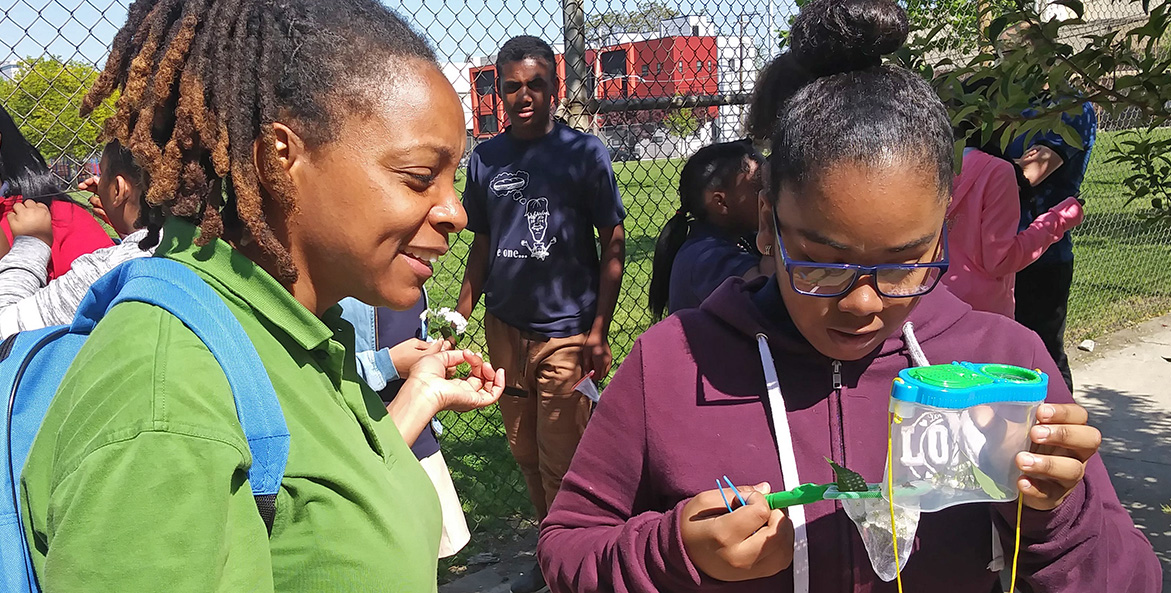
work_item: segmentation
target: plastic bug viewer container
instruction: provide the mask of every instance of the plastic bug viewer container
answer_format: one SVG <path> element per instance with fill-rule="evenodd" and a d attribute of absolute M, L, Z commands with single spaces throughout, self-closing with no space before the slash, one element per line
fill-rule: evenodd
<path fill-rule="evenodd" d="M 1045 399 L 1049 378 L 1043 373 L 1009 365 L 955 363 L 904 369 L 894 381 L 889 408 L 892 413 L 891 454 L 895 503 L 917 504 L 922 511 L 929 512 L 964 503 L 1011 501 L 1018 496 L 1017 479 L 1020 474 L 1015 462 L 1016 455 L 1029 447 L 1029 431 L 1035 421 L 1035 408 Z M 884 495 L 888 491 L 884 472 Z"/>

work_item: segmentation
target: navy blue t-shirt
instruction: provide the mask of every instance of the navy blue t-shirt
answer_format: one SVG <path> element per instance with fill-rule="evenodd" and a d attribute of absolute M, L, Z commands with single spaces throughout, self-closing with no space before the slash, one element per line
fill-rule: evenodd
<path fill-rule="evenodd" d="M 1007 158 L 1018 159 L 1032 146 L 1043 145 L 1053 150 L 1063 159 L 1063 164 L 1035 188 L 1032 204 L 1023 203 L 1019 229 L 1024 230 L 1041 214 L 1068 198 L 1079 194 L 1088 164 L 1091 151 L 1096 138 L 1097 118 L 1092 104 L 1086 101 L 1079 115 L 1062 114 L 1062 120 L 1080 135 L 1083 145 L 1082 149 L 1069 144 L 1056 132 L 1050 131 L 1027 137 L 1023 135 L 1015 139 L 1004 154 Z M 1037 261 L 1044 263 L 1073 262 L 1072 239 L 1068 231 L 1061 240 L 1051 246 Z"/>
<path fill-rule="evenodd" d="M 533 141 L 517 141 L 507 131 L 476 147 L 470 159 L 463 203 L 468 215 L 468 229 L 489 239 L 488 270 L 483 289 L 486 310 L 510 326 L 549 337 L 565 337 L 588 332 L 595 314 L 599 279 L 599 260 L 595 229 L 614 227 L 624 219 L 625 213 L 607 150 L 599 139 L 558 123 L 550 134 Z"/>
<path fill-rule="evenodd" d="M 711 225 L 700 222 L 693 222 L 687 239 L 680 248 L 672 264 L 668 298 L 668 313 L 674 313 L 683 309 L 696 308 L 721 284 L 730 277 L 743 275 L 760 263 L 760 256 L 752 253 L 741 247 L 737 241 Z"/>
<path fill-rule="evenodd" d="M 413 338 L 426 340 L 427 336 L 420 316 L 428 308 L 428 299 L 425 293 L 415 305 L 404 311 L 397 311 L 384 307 L 376 307 L 374 317 L 376 332 L 376 348 L 389 348 Z M 441 449 L 432 424 L 424 429 L 411 447 L 412 452 L 421 460 L 434 454 Z M 395 397 L 405 380 L 398 378 L 390 382 L 380 395 L 384 401 L 389 402 Z"/>

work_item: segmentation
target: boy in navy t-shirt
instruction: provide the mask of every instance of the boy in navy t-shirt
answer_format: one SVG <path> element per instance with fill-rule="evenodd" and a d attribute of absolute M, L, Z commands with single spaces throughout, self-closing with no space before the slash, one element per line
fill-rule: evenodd
<path fill-rule="evenodd" d="M 1006 157 L 1016 159 L 1035 191 L 1031 203 L 1023 203 L 1020 229 L 1027 228 L 1037 216 L 1069 197 L 1078 196 L 1096 137 L 1097 117 L 1092 104 L 1085 102 L 1079 114 L 1062 114 L 1062 121 L 1080 136 L 1082 147 L 1073 146 L 1053 130 L 1016 138 L 1006 152 Z M 1060 370 L 1067 387 L 1073 389 L 1072 377 L 1067 356 L 1064 349 L 1064 336 L 1068 302 L 1073 276 L 1074 257 L 1071 238 L 1068 231 L 1061 240 L 1054 244 L 1035 262 L 1017 274 L 1015 289 L 1016 306 L 1014 319 L 1038 333 Z"/>
<path fill-rule="evenodd" d="M 510 124 L 506 131 L 477 147 L 470 158 L 463 203 L 468 215 L 468 229 L 475 233 L 456 310 L 468 318 L 482 293 L 486 304 L 485 331 L 491 364 L 506 370 L 508 386 L 500 404 L 510 447 L 523 472 L 538 520 L 544 519 L 571 460 L 590 413 L 590 402 L 573 388 L 591 370 L 599 380 L 608 374 L 611 362 L 608 333 L 621 282 L 625 243 L 622 222 L 625 214 L 606 147 L 596 137 L 555 122 L 553 115 L 558 86 L 554 54 L 546 43 L 532 36 L 519 36 L 506 42 L 496 58 L 497 88 Z M 537 568 L 513 585 L 513 592 L 536 591 L 545 586 Z"/>

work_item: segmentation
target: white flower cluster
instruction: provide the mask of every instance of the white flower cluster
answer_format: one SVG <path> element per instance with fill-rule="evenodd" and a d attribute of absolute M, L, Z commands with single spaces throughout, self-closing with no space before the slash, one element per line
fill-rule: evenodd
<path fill-rule="evenodd" d="M 438 312 L 454 329 L 456 333 L 461 335 L 465 332 L 468 322 L 461 314 L 448 308 L 441 308 Z"/>
<path fill-rule="evenodd" d="M 420 315 L 420 319 L 429 323 L 440 323 L 449 326 L 456 335 L 461 335 L 466 331 L 467 321 L 461 314 L 447 307 L 436 309 L 428 309 L 423 311 Z"/>

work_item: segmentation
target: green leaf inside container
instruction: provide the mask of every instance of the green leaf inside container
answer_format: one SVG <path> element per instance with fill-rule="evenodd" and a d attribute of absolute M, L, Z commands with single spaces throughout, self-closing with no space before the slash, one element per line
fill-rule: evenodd
<path fill-rule="evenodd" d="M 853 471 L 839 465 L 827 457 L 826 460 L 831 466 L 837 479 L 836 484 L 838 491 L 843 492 L 866 492 L 869 488 L 867 484 L 861 475 Z"/>

